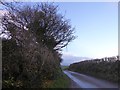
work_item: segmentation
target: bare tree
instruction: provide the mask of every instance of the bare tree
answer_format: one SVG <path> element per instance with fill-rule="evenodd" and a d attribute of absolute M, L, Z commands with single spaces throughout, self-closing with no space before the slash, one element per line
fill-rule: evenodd
<path fill-rule="evenodd" d="M 42 3 L 33 7 L 29 6 L 25 6 L 17 7 L 10 4 L 4 4 L 9 7 L 10 7 L 9 12 L 9 18 L 12 19 L 8 21 L 8 18 L 7 21 L 12 24 L 13 24 L 18 27 L 23 27 L 21 28 L 26 29 L 32 32 L 36 36 L 37 42 L 43 42 L 44 45 L 48 46 L 49 49 L 60 50 L 64 47 L 68 45 L 68 43 L 75 39 L 75 36 L 73 36 L 74 30 L 74 28 L 72 28 L 69 22 L 69 20 L 65 20 L 64 16 L 63 16 L 57 12 L 58 10 L 58 6 L 54 6 L 52 2 L 51 4 L 46 3 Z"/>

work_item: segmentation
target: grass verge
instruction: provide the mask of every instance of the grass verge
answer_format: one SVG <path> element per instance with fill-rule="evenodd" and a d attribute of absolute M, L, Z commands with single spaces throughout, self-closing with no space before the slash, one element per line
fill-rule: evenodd
<path fill-rule="evenodd" d="M 53 81 L 52 82 L 49 86 L 48 88 L 69 88 L 70 84 L 70 80 L 67 75 L 66 76 L 63 72 L 63 76 L 62 74 L 60 77 Z"/>
<path fill-rule="evenodd" d="M 69 66 L 61 66 L 62 69 L 65 70 L 69 68 Z"/>

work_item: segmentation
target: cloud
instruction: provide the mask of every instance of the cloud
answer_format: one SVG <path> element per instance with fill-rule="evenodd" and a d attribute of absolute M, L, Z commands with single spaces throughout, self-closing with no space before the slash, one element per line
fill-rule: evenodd
<path fill-rule="evenodd" d="M 85 57 L 81 57 L 73 54 L 69 52 L 65 53 L 67 52 L 63 52 L 62 58 L 63 60 L 61 64 L 62 65 L 69 65 L 73 63 L 78 62 L 85 60 L 89 60 L 91 58 Z"/>

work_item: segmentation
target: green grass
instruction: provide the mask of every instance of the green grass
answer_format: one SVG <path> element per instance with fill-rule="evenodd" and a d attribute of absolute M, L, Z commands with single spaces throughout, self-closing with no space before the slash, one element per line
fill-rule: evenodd
<path fill-rule="evenodd" d="M 60 67 L 64 70 L 68 69 L 69 66 L 62 66 Z"/>
<path fill-rule="evenodd" d="M 69 88 L 70 83 L 70 79 L 67 77 L 68 76 L 63 73 L 64 74 L 57 79 L 53 81 L 49 87 L 50 88 Z"/>

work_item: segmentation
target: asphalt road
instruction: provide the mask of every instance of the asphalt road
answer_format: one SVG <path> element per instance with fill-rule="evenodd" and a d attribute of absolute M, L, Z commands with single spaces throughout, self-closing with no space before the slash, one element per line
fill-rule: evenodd
<path fill-rule="evenodd" d="M 114 88 L 113 90 L 115 90 L 115 88 L 119 88 L 118 87 L 118 85 L 104 80 L 102 80 L 89 76 L 75 72 L 69 71 L 68 72 L 67 70 L 63 72 L 71 79 L 71 84 L 70 88 Z"/>

